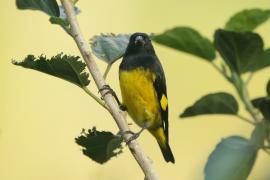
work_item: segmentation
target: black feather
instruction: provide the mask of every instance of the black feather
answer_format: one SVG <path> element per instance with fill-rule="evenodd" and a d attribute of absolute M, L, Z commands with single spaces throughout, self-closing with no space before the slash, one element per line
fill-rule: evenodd
<path fill-rule="evenodd" d="M 168 143 L 169 143 L 169 136 L 168 129 L 169 125 L 168 118 L 168 104 L 165 111 L 162 109 L 160 101 L 163 95 L 167 98 L 166 81 L 163 69 L 161 64 L 158 58 L 155 53 L 155 51 L 152 45 L 151 41 L 147 35 L 143 33 L 136 33 L 131 36 L 129 44 L 124 55 L 121 63 L 119 69 L 122 70 L 133 70 L 137 68 L 143 68 L 150 71 L 156 75 L 156 79 L 153 83 L 158 99 L 157 99 L 159 103 L 162 121 L 161 125 L 164 130 L 166 138 L 166 147 L 165 149 L 161 147 L 162 153 L 166 161 L 170 161 L 174 163 L 174 158 Z M 145 43 L 136 44 L 135 40 L 137 36 L 142 36 Z"/>

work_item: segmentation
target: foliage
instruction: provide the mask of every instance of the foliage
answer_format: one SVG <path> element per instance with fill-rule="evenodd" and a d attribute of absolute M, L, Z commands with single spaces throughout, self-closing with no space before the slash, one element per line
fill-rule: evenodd
<path fill-rule="evenodd" d="M 215 150 L 211 154 L 206 165 L 205 170 L 205 175 L 206 173 L 205 180 L 244 180 L 248 177 L 249 173 L 253 166 L 257 155 L 257 149 L 249 140 L 239 136 L 232 136 L 222 140 L 217 146 Z"/>
<path fill-rule="evenodd" d="M 251 31 L 270 18 L 270 10 L 252 9 L 239 12 L 232 16 L 223 29 L 216 30 L 214 34 L 214 48 L 218 51 L 221 56 L 223 61 L 222 65 L 217 64 L 216 56 L 207 56 L 200 54 L 198 50 L 199 42 L 206 41 L 197 31 L 186 27 L 177 27 L 160 34 L 154 37 L 154 41 L 165 46 L 169 47 L 207 59 L 235 88 L 242 102 L 255 122 L 253 122 L 248 119 L 238 115 L 238 104 L 234 97 L 227 93 L 219 93 L 209 94 L 201 98 L 191 106 L 186 109 L 179 117 L 188 117 L 206 114 L 232 114 L 252 124 L 256 124 L 249 140 L 239 136 L 233 136 L 223 139 L 209 157 L 205 169 L 205 180 L 213 180 L 217 179 L 222 180 L 245 180 L 250 173 L 256 160 L 258 150 L 263 149 L 267 151 L 265 143 L 266 141 L 270 142 L 269 138 L 270 102 L 269 96 L 270 92 L 270 81 L 267 85 L 267 91 L 268 95 L 251 101 L 249 98 L 249 93 L 247 89 L 248 82 L 243 79 L 242 74 L 247 73 L 253 73 L 269 66 L 270 62 L 269 49 L 264 49 L 263 39 L 259 34 Z M 188 29 L 192 32 L 196 32 L 197 36 L 188 36 L 185 31 L 176 31 L 180 29 Z M 208 53 L 215 54 L 215 50 L 209 51 L 211 43 L 208 39 L 205 46 L 210 46 L 202 53 Z M 258 115 L 258 109 L 262 113 Z"/>
<path fill-rule="evenodd" d="M 28 55 L 24 60 L 20 62 L 13 60 L 13 64 L 16 65 L 21 66 L 25 68 L 33 69 L 54 76 L 61 78 L 77 85 L 81 87 L 87 86 L 90 82 L 88 79 L 89 75 L 85 70 L 86 65 L 83 61 L 79 61 L 79 57 L 63 55 L 62 54 L 58 54 L 50 59 L 48 59 L 44 56 L 40 55 L 37 59 L 36 57 L 32 55 Z"/>
<path fill-rule="evenodd" d="M 155 42 L 176 50 L 199 57 L 215 67 L 226 80 L 235 88 L 240 100 L 250 115 L 252 119 L 246 118 L 238 114 L 238 102 L 234 96 L 225 92 L 212 93 L 202 97 L 190 107 L 186 108 L 180 117 L 190 117 L 198 115 L 215 114 L 228 114 L 236 116 L 255 125 L 249 139 L 235 135 L 222 139 L 213 152 L 209 156 L 205 169 L 205 180 L 220 179 L 243 180 L 247 178 L 251 171 L 255 163 L 258 151 L 262 149 L 268 152 L 270 140 L 269 138 L 270 102 L 270 81 L 268 81 L 266 89 L 267 93 L 266 97 L 260 97 L 253 100 L 249 99 L 249 92 L 247 88 L 249 80 L 243 79 L 243 74 L 252 74 L 270 65 L 270 48 L 265 48 L 263 38 L 257 33 L 253 31 L 260 25 L 268 20 L 270 16 L 270 10 L 252 9 L 248 9 L 237 13 L 230 18 L 223 29 L 217 29 L 214 34 L 214 38 L 213 42 L 194 29 L 189 27 L 174 27 L 164 32 L 151 37 Z M 43 55 L 37 58 L 32 55 L 28 55 L 22 62 L 13 61 L 14 64 L 27 68 L 39 71 L 64 79 L 81 87 L 92 97 L 101 104 L 99 98 L 95 97 L 86 87 L 89 83 L 88 74 L 85 70 L 85 64 L 79 60 L 78 56 L 69 56 L 60 54 L 48 59 Z M 83 133 L 75 139 L 77 144 L 83 147 L 83 153 L 98 163 L 103 163 L 122 152 L 122 137 L 106 131 L 97 131 L 95 128 Z M 99 36 L 94 36 L 91 40 L 91 48 L 96 57 L 104 61 L 108 64 L 107 72 L 115 61 L 123 56 L 128 43 L 129 35 L 102 34 Z M 62 7 L 57 4 L 56 0 L 16 0 L 16 4 L 19 9 L 24 9 L 39 10 L 50 16 L 50 23 L 59 25 L 70 35 L 70 26 Z M 218 63 L 217 56 L 218 52 L 222 59 L 222 64 Z M 81 11 L 75 7 L 77 14 Z M 72 1 L 75 4 L 77 0 Z"/>
<path fill-rule="evenodd" d="M 270 10 L 254 9 L 247 9 L 249 10 L 244 10 L 237 13 L 229 19 L 230 20 L 226 23 L 225 28 L 226 30 L 242 32 L 247 31 L 252 31 L 257 27 L 266 21 L 270 16 Z"/>
<path fill-rule="evenodd" d="M 215 59 L 215 50 L 212 43 L 211 44 L 210 40 L 202 36 L 200 33 L 193 29 L 188 27 L 175 27 L 175 28 L 168 30 L 161 34 L 154 36 L 153 39 L 156 42 L 181 51 L 193 54 L 194 55 L 198 56 L 206 60 L 211 61 Z"/>
<path fill-rule="evenodd" d="M 187 108 L 180 116 L 181 117 L 189 117 L 198 115 L 209 114 L 237 114 L 238 110 L 238 106 L 237 102 L 233 96 L 227 93 L 217 93 L 213 94 L 209 94 L 203 97 L 196 102 L 195 103 L 195 104 Z"/>
<path fill-rule="evenodd" d="M 118 135 L 115 135 L 110 132 L 104 131 L 98 131 L 94 128 L 88 130 L 88 133 L 84 131 L 83 131 L 81 136 L 75 138 L 76 143 L 81 146 L 83 147 L 83 154 L 87 156 L 93 160 L 101 164 L 107 162 L 110 158 L 115 156 L 121 153 L 123 148 L 121 144 L 122 142 L 122 137 Z"/>
<path fill-rule="evenodd" d="M 16 4 L 17 8 L 21 9 L 25 9 L 38 10 L 43 12 L 51 16 L 56 16 L 57 18 L 60 14 L 57 2 L 55 1 L 57 0 L 16 0 Z"/>
<path fill-rule="evenodd" d="M 122 57 L 125 51 L 129 41 L 129 38 L 130 36 L 126 34 L 121 34 L 117 35 L 111 34 L 104 35 L 106 34 L 102 34 L 99 36 L 94 36 L 90 41 L 91 49 L 95 56 L 109 64 L 111 64 L 115 62 L 117 60 Z"/>

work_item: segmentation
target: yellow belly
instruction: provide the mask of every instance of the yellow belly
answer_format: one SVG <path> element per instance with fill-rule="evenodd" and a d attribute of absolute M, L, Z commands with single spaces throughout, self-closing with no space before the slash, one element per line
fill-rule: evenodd
<path fill-rule="evenodd" d="M 146 71 L 141 68 L 138 68 L 134 70 L 125 71 L 121 70 L 119 74 L 121 91 L 122 95 L 123 104 L 127 107 L 127 111 L 132 118 L 139 126 L 148 128 L 149 129 L 154 129 L 160 126 L 162 122 L 161 123 L 160 108 L 158 102 L 157 95 L 155 91 L 153 83 L 155 79 L 155 75 L 149 71 Z"/>

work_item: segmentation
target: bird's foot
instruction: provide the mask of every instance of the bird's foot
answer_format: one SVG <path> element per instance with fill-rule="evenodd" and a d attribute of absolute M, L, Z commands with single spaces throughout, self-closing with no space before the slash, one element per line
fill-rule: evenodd
<path fill-rule="evenodd" d="M 121 104 L 119 105 L 119 109 L 121 109 L 123 111 L 127 111 L 127 107 L 125 105 Z"/>
<path fill-rule="evenodd" d="M 132 134 L 132 135 L 126 142 L 126 144 L 128 144 L 132 141 L 138 138 L 140 135 L 146 128 L 142 128 L 139 132 L 135 133 L 131 131 L 126 131 L 122 133 L 122 135 L 127 134 Z"/>
<path fill-rule="evenodd" d="M 102 100 L 105 98 L 102 98 L 108 94 L 111 94 L 115 99 L 117 102 L 119 106 L 119 109 L 121 105 L 122 107 L 122 105 L 119 100 L 116 94 L 112 88 L 108 85 L 105 85 L 101 88 L 100 88 L 98 92 L 101 93 L 101 92 L 106 90 L 106 91 L 101 98 Z"/>

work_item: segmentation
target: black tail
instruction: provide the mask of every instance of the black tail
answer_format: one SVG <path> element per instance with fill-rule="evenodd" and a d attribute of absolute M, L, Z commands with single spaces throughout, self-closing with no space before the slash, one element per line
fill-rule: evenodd
<path fill-rule="evenodd" d="M 166 162 L 170 162 L 175 163 L 175 160 L 172 152 L 170 147 L 168 143 L 166 143 L 166 147 L 165 147 L 161 145 L 159 145 L 160 148 L 162 152 L 164 158 Z"/>

